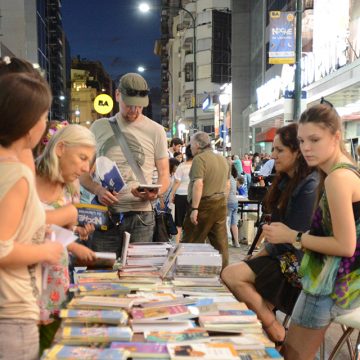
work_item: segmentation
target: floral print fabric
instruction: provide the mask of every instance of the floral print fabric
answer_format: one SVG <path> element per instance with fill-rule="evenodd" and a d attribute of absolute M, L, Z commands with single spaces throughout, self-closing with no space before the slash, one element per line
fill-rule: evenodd
<path fill-rule="evenodd" d="M 47 323 L 50 319 L 58 316 L 60 311 L 64 306 L 67 299 L 67 294 L 69 287 L 69 258 L 67 250 L 65 248 L 59 264 L 48 266 L 48 274 L 46 282 L 46 289 L 43 289 L 40 301 L 40 319 L 43 323 Z M 60 208 L 68 204 L 79 202 L 79 196 L 71 186 L 65 186 L 62 196 L 56 201 L 50 204 L 44 204 L 45 209 L 55 209 Z"/>

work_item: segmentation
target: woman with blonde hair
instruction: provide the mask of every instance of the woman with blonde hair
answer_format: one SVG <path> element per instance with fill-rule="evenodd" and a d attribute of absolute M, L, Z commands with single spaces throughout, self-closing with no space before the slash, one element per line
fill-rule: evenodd
<path fill-rule="evenodd" d="M 79 235 L 80 239 L 85 240 L 94 229 L 94 225 L 76 226 L 77 221 L 77 210 L 74 204 L 79 202 L 80 195 L 78 178 L 82 174 L 89 171 L 90 165 L 95 153 L 95 139 L 92 133 L 86 128 L 79 125 L 68 125 L 55 132 L 48 142 L 42 154 L 36 161 L 37 174 L 36 181 L 39 196 L 46 210 L 47 224 L 54 224 L 72 229 Z M 69 277 L 68 268 L 69 264 L 68 255 L 65 250 L 61 266 L 51 267 L 48 276 L 47 287 L 43 292 L 41 299 L 41 318 L 43 326 L 40 328 L 41 348 L 49 347 L 59 323 L 58 314 L 67 297 L 67 292 L 69 285 Z M 84 245 L 75 242 L 67 246 L 67 250 L 73 254 L 81 261 L 90 262 L 96 259 L 95 253 Z"/>

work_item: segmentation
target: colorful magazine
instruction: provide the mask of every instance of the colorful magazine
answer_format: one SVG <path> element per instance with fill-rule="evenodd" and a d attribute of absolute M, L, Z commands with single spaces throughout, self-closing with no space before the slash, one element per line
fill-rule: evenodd
<path fill-rule="evenodd" d="M 107 348 L 107 349 L 94 348 L 79 346 L 57 345 L 45 352 L 41 359 L 42 360 L 94 360 L 124 360 L 128 358 L 128 352 L 122 349 L 118 348 L 111 349 Z"/>
<path fill-rule="evenodd" d="M 126 350 L 130 353 L 130 357 L 135 358 L 139 358 L 144 359 L 142 358 L 165 359 L 169 359 L 169 355 L 168 353 L 166 344 L 145 343 L 143 342 L 113 342 L 111 345 L 111 349 L 121 349 Z"/>
<path fill-rule="evenodd" d="M 210 343 L 206 344 L 194 343 L 182 343 L 180 344 L 167 344 L 168 349 L 171 359 L 172 360 L 184 360 L 188 359 L 197 360 L 239 360 L 237 352 L 232 344 L 222 343 Z"/>
<path fill-rule="evenodd" d="M 182 331 L 177 332 L 163 331 L 157 331 L 149 332 L 144 334 L 145 339 L 149 342 L 165 343 L 172 342 L 200 341 L 205 341 L 203 340 L 210 338 L 206 330 L 201 328 L 192 328 L 194 329 L 189 329 Z"/>
<path fill-rule="evenodd" d="M 80 326 L 65 326 L 63 329 L 60 340 L 62 344 L 70 345 L 74 344 L 83 345 L 97 343 L 109 343 L 115 341 L 130 341 L 132 337 L 132 332 L 130 328 L 126 326 L 125 327 L 113 326 L 88 327 Z"/>
<path fill-rule="evenodd" d="M 91 323 L 114 324 L 121 324 L 126 325 L 128 318 L 128 313 L 122 310 L 84 310 L 68 309 L 64 309 L 60 311 L 60 318 L 64 319 L 64 324 L 75 323 L 84 323 L 88 324 Z"/>

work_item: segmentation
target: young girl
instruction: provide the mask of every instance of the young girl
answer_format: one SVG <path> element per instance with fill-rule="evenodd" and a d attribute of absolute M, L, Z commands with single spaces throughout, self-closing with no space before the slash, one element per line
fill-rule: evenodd
<path fill-rule="evenodd" d="M 37 323 L 39 319 L 39 308 L 37 303 L 41 289 L 41 269 L 39 263 L 44 262 L 57 265 L 64 247 L 58 242 L 44 242 L 45 222 L 45 213 L 36 192 L 33 172 L 19 160 L 24 152 L 31 154 L 30 150 L 34 148 L 39 141 L 44 131 L 49 108 L 51 104 L 51 94 L 46 81 L 28 74 L 9 74 L 0 76 L 0 186 L 0 334 L 0 359 L 38 359 L 39 340 Z"/>
<path fill-rule="evenodd" d="M 320 183 L 320 198 L 319 205 L 314 214 L 310 232 L 304 233 L 293 230 L 281 223 L 274 223 L 263 226 L 264 235 L 271 243 L 291 243 L 296 248 L 304 248 L 305 252 L 300 269 L 303 289 L 294 308 L 291 325 L 283 349 L 285 360 L 314 359 L 327 329 L 334 317 L 343 314 L 360 306 L 360 204 L 360 180 L 358 171 L 342 145 L 341 120 L 335 109 L 330 104 L 319 104 L 308 109 L 301 116 L 299 123 L 298 136 L 301 151 L 309 166 L 318 166 L 324 178 Z"/>

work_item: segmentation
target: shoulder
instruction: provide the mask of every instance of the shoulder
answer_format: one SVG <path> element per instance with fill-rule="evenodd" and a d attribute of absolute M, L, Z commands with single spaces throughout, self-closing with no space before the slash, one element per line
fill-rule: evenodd
<path fill-rule="evenodd" d="M 297 196 L 312 193 L 316 191 L 319 184 L 319 174 L 317 170 L 314 170 L 301 181 L 294 190 L 292 196 Z"/>
<path fill-rule="evenodd" d="M 325 186 L 339 186 L 339 184 L 343 186 L 345 184 L 347 185 L 353 183 L 357 185 L 358 187 L 358 183 L 360 179 L 359 174 L 358 170 L 354 167 L 353 168 L 349 163 L 347 167 L 341 167 L 337 168 L 329 173 L 325 179 Z M 356 174 L 356 170 L 357 172 L 358 174 Z"/>
<path fill-rule="evenodd" d="M 109 120 L 111 118 L 101 118 L 94 121 L 90 128 L 91 131 L 94 132 L 98 131 L 99 129 L 108 128 L 110 127 Z"/>

